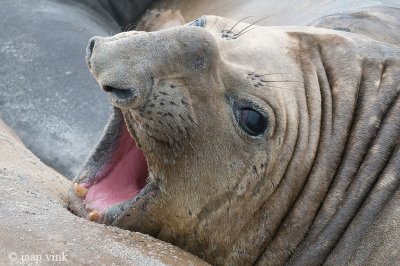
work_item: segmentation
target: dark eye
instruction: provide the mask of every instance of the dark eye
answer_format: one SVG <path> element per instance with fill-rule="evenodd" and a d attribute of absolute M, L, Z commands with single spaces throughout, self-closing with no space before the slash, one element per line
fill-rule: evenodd
<path fill-rule="evenodd" d="M 244 109 L 239 109 L 238 120 L 238 122 L 241 128 L 248 134 L 252 136 L 256 136 L 260 135 L 264 133 L 268 125 L 268 122 L 266 117 L 258 112 L 252 109 L 246 108 L 242 108 Z"/>

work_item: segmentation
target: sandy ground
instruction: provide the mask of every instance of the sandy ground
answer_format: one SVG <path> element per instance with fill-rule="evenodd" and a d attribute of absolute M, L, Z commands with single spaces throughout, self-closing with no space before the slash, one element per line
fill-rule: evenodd
<path fill-rule="evenodd" d="M 0 265 L 52 265 L 57 264 L 66 265 L 207 265 L 206 263 L 194 256 L 176 247 L 143 234 L 128 231 L 113 227 L 97 224 L 75 216 L 67 210 L 66 197 L 71 182 L 52 169 L 46 166 L 25 147 L 15 134 L 0 120 Z"/>

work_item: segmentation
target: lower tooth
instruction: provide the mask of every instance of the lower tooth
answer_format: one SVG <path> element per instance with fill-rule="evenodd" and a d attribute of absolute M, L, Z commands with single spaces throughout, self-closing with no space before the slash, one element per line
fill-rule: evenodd
<path fill-rule="evenodd" d="M 76 195 L 81 198 L 85 197 L 88 191 L 88 189 L 82 186 L 77 183 L 75 183 L 74 186 L 74 190 Z"/>
<path fill-rule="evenodd" d="M 100 216 L 100 212 L 98 211 L 93 211 L 89 213 L 88 217 L 90 221 L 96 221 L 98 220 Z"/>

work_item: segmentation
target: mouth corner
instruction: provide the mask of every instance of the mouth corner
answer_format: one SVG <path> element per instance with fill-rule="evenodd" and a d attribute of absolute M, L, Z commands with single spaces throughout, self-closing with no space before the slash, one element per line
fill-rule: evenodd
<path fill-rule="evenodd" d="M 114 107 L 114 112 L 104 132 L 103 137 L 87 160 L 82 170 L 73 181 L 74 183 L 69 194 L 69 207 L 71 211 L 79 216 L 84 217 L 92 221 L 104 223 L 110 223 L 113 221 L 106 221 L 107 212 L 112 211 L 115 218 L 115 209 L 119 209 L 121 213 L 126 209 L 126 205 L 132 204 L 141 199 L 155 196 L 158 189 L 156 184 L 150 180 L 150 173 L 147 160 L 143 152 L 138 146 L 135 140 L 128 131 L 122 112 L 119 108 Z"/>

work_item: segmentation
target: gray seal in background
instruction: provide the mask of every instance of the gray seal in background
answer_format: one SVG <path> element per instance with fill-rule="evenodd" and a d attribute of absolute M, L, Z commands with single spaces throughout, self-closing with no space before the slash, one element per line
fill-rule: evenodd
<path fill-rule="evenodd" d="M 31 150 L 44 162 L 68 177 L 73 177 L 101 135 L 111 110 L 107 97 L 99 89 L 97 84 L 88 71 L 84 59 L 87 40 L 94 35 L 108 36 L 116 33 L 143 11 L 148 1 L 60 1 L 40 0 L 36 1 L 20 0 L 3 0 L 0 12 L 0 116 L 21 138 L 27 147 Z"/>

